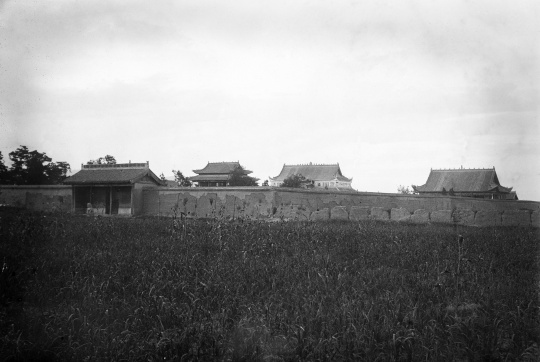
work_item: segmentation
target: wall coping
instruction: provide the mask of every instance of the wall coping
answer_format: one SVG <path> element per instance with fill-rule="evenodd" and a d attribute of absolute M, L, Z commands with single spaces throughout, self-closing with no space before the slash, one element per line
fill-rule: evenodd
<path fill-rule="evenodd" d="M 479 199 L 467 197 L 453 196 L 423 195 L 392 193 L 386 193 L 362 191 L 311 189 L 307 190 L 305 189 L 287 188 L 267 186 L 219 187 L 172 187 L 157 186 L 159 187 L 145 188 L 142 189 L 143 192 L 156 191 L 173 191 L 195 192 L 200 191 L 205 192 L 228 191 L 246 191 L 250 192 L 257 191 L 291 192 L 295 193 L 310 194 L 343 195 L 372 196 L 382 196 L 402 198 L 423 199 L 429 198 L 436 199 L 444 198 L 448 200 L 465 201 L 472 201 L 482 203 L 495 203 L 502 204 L 506 203 L 527 205 L 532 203 L 540 209 L 540 201 L 524 200 L 485 199 Z M 0 185 L 0 189 L 23 190 L 55 189 L 59 190 L 64 189 L 71 189 L 72 185 Z"/>
<path fill-rule="evenodd" d="M 189 191 L 193 192 L 198 191 L 266 191 L 289 192 L 309 194 L 347 195 L 372 196 L 388 196 L 402 198 L 413 198 L 424 199 L 428 198 L 435 199 L 439 199 L 443 198 L 453 200 L 459 200 L 492 203 L 520 203 L 524 204 L 529 203 L 537 204 L 540 208 L 540 201 L 524 200 L 487 199 L 480 199 L 468 197 L 454 196 L 426 195 L 391 193 L 372 192 L 364 191 L 335 190 L 313 189 L 304 189 L 264 186 L 220 187 L 168 187 L 158 186 L 160 187 L 146 188 L 142 191 Z"/>

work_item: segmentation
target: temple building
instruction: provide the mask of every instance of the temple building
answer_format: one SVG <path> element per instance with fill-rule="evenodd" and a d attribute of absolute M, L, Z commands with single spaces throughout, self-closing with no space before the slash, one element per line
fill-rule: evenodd
<path fill-rule="evenodd" d="M 97 215 L 136 215 L 142 207 L 142 190 L 147 187 L 163 186 L 165 184 L 149 169 L 149 163 L 129 163 L 120 164 L 105 164 L 81 165 L 81 170 L 65 180 L 64 184 L 72 185 L 72 212 L 77 213 L 83 213 Z"/>
<path fill-rule="evenodd" d="M 342 173 L 339 164 L 311 164 L 295 165 L 288 165 L 284 164 L 280 174 L 275 177 L 269 177 L 269 186 L 280 187 L 285 179 L 291 176 L 300 174 L 305 177 L 308 181 L 304 187 L 309 188 L 341 190 L 352 190 L 352 178 L 346 178 Z"/>
<path fill-rule="evenodd" d="M 426 184 L 419 186 L 412 185 L 415 192 L 422 195 L 444 195 L 490 199 L 505 199 L 518 200 L 516 192 L 512 191 L 512 187 L 505 187 L 501 185 L 494 167 L 489 169 L 432 169 L 427 180 Z"/>
<path fill-rule="evenodd" d="M 229 181 L 234 170 L 241 166 L 239 162 L 217 162 L 211 163 L 209 162 L 203 169 L 194 170 L 192 171 L 198 175 L 187 178 L 192 182 L 195 183 L 195 186 L 204 187 L 222 187 L 229 186 Z M 250 175 L 252 171 L 243 169 L 244 175 Z"/>

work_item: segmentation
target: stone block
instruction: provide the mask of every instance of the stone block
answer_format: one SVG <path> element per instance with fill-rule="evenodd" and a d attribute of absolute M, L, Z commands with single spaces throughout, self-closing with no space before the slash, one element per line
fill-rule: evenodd
<path fill-rule="evenodd" d="M 430 214 L 430 221 L 434 223 L 453 223 L 452 216 L 452 211 L 450 210 L 438 210 L 436 211 L 432 211 Z"/>
<path fill-rule="evenodd" d="M 411 216 L 410 212 L 407 209 L 403 208 L 392 208 L 390 212 L 390 216 L 391 220 L 396 221 L 409 221 Z"/>
<path fill-rule="evenodd" d="M 383 207 L 372 207 L 371 209 L 371 213 L 370 218 L 376 220 L 389 220 L 389 214 L 387 210 L 382 208 Z"/>
<path fill-rule="evenodd" d="M 480 210 L 476 212 L 475 219 L 475 225 L 483 227 L 484 226 L 500 226 L 501 224 L 501 212 L 496 210 Z"/>
<path fill-rule="evenodd" d="M 268 217 L 272 206 L 271 204 L 267 202 L 265 195 L 262 193 L 252 193 L 246 195 L 245 212 L 245 216 L 252 219 L 257 219 L 263 217 Z"/>
<path fill-rule="evenodd" d="M 350 210 L 349 217 L 350 220 L 354 220 L 356 221 L 361 220 L 365 220 L 369 219 L 370 213 L 370 208 L 366 207 L 352 206 Z"/>
<path fill-rule="evenodd" d="M 310 218 L 310 220 L 314 221 L 321 220 L 328 220 L 330 217 L 330 213 L 328 208 L 324 208 L 324 209 L 312 212 Z"/>
<path fill-rule="evenodd" d="M 298 220 L 302 221 L 309 220 L 310 214 L 309 210 L 303 205 L 286 205 L 281 208 L 281 214 L 280 216 L 287 220 Z"/>
<path fill-rule="evenodd" d="M 197 218 L 214 218 L 218 216 L 217 213 L 220 209 L 221 203 L 216 194 L 209 194 L 203 195 L 197 200 L 196 213 Z"/>
<path fill-rule="evenodd" d="M 502 226 L 527 226 L 531 225 L 531 214 L 529 210 L 505 210 L 502 215 Z"/>
<path fill-rule="evenodd" d="M 177 195 L 173 195 L 176 201 L 175 205 L 178 213 L 183 213 L 185 217 L 196 217 L 197 202 L 197 198 L 193 196 L 188 193 L 182 193 Z M 144 202 L 146 202 L 146 198 L 145 200 Z M 147 193 L 149 192 L 144 192 Z"/>
<path fill-rule="evenodd" d="M 430 221 L 430 217 L 429 211 L 428 211 L 424 209 L 418 209 L 414 211 L 415 212 L 411 215 L 410 220 L 411 222 L 421 224 L 427 223 Z"/>
<path fill-rule="evenodd" d="M 333 220 L 349 220 L 349 215 L 345 206 L 337 206 L 332 208 L 330 214 L 330 218 Z"/>
<path fill-rule="evenodd" d="M 538 211 L 533 211 L 531 215 L 531 225 L 534 227 L 540 228 L 540 212 Z"/>
<path fill-rule="evenodd" d="M 244 202 L 243 200 L 234 195 L 225 194 L 225 203 L 223 209 L 223 216 L 230 219 L 243 218 Z"/>
<path fill-rule="evenodd" d="M 452 213 L 453 220 L 456 224 L 463 225 L 474 225 L 475 213 L 473 210 L 467 209 L 459 209 L 459 208 L 454 210 L 453 215 Z"/>

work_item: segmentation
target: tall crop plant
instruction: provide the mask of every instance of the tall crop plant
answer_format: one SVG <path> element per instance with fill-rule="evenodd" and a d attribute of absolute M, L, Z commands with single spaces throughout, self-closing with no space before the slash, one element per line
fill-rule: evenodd
<path fill-rule="evenodd" d="M 5 267 L 0 275 L 2 301 L 0 354 L 8 359 L 101 360 L 288 360 L 535 360 L 539 357 L 538 236 L 536 229 L 483 229 L 409 225 L 370 222 L 282 223 L 226 221 L 218 216 L 215 220 L 165 219 L 122 219 L 33 214 L 11 210 L 1 214 L 1 253 Z"/>

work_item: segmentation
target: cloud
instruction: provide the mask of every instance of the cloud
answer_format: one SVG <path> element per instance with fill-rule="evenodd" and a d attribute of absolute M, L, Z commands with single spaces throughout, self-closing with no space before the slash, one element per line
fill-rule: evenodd
<path fill-rule="evenodd" d="M 2 115 L 3 154 L 23 143 L 52 155 L 68 151 L 74 165 L 110 152 L 119 159 L 150 160 L 158 173 L 175 167 L 184 171 L 203 166 L 206 161 L 241 160 L 261 178 L 277 174 L 284 162 L 340 162 L 347 176 L 354 177 L 358 188 L 393 192 L 398 184 L 420 183 L 431 167 L 482 167 L 487 164 L 525 179 L 525 172 L 514 167 L 522 155 L 529 163 L 540 142 L 537 123 L 538 77 L 538 52 L 534 41 L 539 29 L 534 15 L 535 3 L 527 0 L 519 3 L 450 1 L 431 3 L 412 1 L 393 2 L 365 1 L 254 2 L 234 1 L 171 1 L 155 3 L 139 1 L 111 1 L 34 3 L 7 1 L 0 12 L 0 65 L 0 108 Z M 399 168 L 401 179 L 396 183 L 395 168 Z"/>

